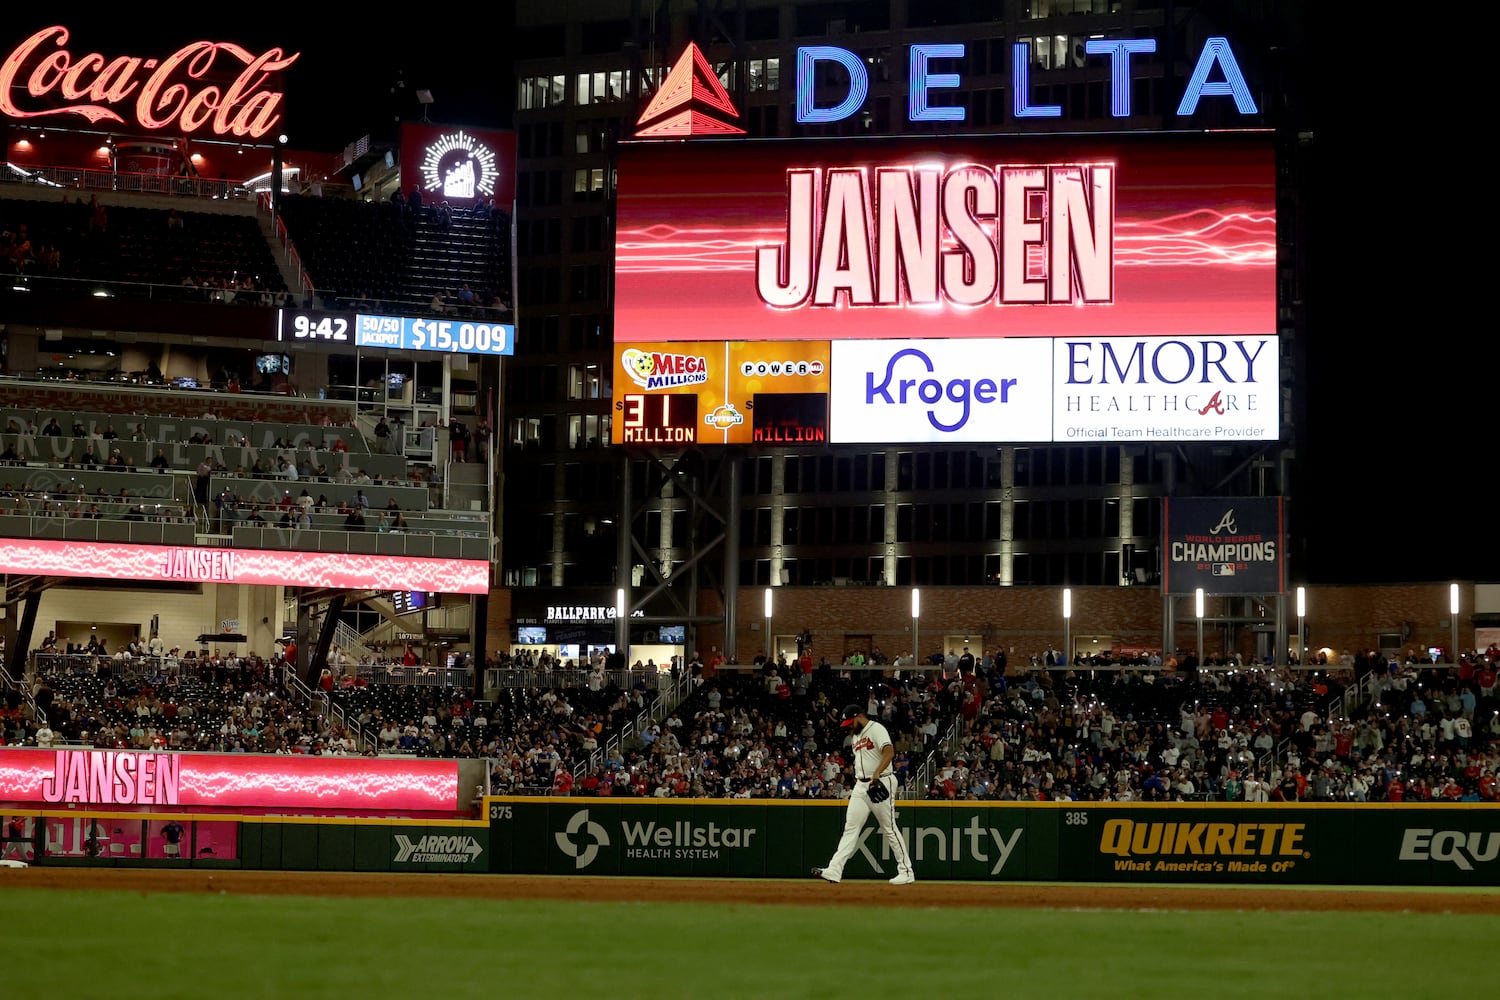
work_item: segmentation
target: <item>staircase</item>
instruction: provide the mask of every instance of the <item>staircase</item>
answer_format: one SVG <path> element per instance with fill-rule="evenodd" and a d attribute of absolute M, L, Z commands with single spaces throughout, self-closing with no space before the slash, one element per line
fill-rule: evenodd
<path fill-rule="evenodd" d="M 358 664 L 367 658 L 372 662 L 379 658 L 379 654 L 363 644 L 361 636 L 352 628 L 340 620 L 336 625 L 335 633 L 333 641 L 341 648 L 348 657 L 351 663 Z"/>
<path fill-rule="evenodd" d="M 283 245 L 279 235 L 276 221 L 269 211 L 269 201 L 263 198 L 256 213 L 258 225 L 270 248 L 279 273 L 286 285 L 291 291 L 294 301 L 300 302 L 304 292 L 304 276 L 299 255 L 289 240 Z"/>

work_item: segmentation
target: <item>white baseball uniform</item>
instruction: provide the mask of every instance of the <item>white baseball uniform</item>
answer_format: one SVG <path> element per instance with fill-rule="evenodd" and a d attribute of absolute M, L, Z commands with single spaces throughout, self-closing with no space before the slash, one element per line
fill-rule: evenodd
<path fill-rule="evenodd" d="M 844 830 L 835 854 L 822 871 L 822 877 L 830 881 L 840 881 L 844 867 L 857 848 L 860 833 L 868 816 L 873 812 L 878 825 L 888 844 L 890 853 L 897 861 L 898 878 L 913 878 L 912 866 L 905 842 L 896 823 L 895 796 L 898 787 L 894 776 L 888 768 L 877 780 L 892 793 L 882 802 L 871 802 L 868 796 L 869 777 L 881 763 L 883 749 L 891 743 L 888 731 L 880 722 L 870 721 L 854 737 L 852 745 L 856 783 L 848 800 Z"/>

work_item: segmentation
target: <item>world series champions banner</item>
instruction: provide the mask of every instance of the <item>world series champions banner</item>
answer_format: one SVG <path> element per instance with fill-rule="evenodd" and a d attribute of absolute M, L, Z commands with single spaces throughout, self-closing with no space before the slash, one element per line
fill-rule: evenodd
<path fill-rule="evenodd" d="M 1280 496 L 1253 498 L 1165 498 L 1163 502 L 1163 531 L 1165 551 L 1162 570 L 1164 594 L 1191 595 L 1199 588 L 1214 594 L 1282 593 L 1285 589 L 1283 500 Z"/>

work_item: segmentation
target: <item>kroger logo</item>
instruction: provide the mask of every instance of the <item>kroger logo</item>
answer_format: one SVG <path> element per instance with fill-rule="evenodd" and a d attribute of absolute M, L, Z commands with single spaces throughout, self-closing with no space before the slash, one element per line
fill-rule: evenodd
<path fill-rule="evenodd" d="M 1028 441 L 1051 439 L 1051 350 L 1045 338 L 973 339 L 833 342 L 830 370 L 831 439 L 836 442 L 887 442 Z"/>
<path fill-rule="evenodd" d="M 905 405 L 916 403 L 924 404 L 926 418 L 933 427 L 944 433 L 960 430 L 969 420 L 972 402 L 982 405 L 1008 402 L 1009 392 L 1018 380 L 1011 378 L 1001 379 L 999 383 L 992 379 L 953 378 L 946 381 L 932 376 L 937 368 L 928 355 L 917 348 L 905 348 L 890 357 L 878 382 L 876 372 L 866 372 L 865 404 Z"/>

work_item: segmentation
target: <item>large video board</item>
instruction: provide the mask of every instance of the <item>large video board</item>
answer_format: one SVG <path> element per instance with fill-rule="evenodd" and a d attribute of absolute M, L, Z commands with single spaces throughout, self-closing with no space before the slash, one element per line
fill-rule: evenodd
<path fill-rule="evenodd" d="M 319 587 L 483 594 L 489 592 L 489 564 L 486 560 L 324 552 L 315 552 L 28 539 L 0 539 L 0 573 L 142 581 Z"/>
<path fill-rule="evenodd" d="M 619 154 L 615 342 L 1057 337 L 1243 337 L 1275 334 L 1275 169 L 1270 133 L 1236 132 L 1204 135 L 1013 136 L 623 144 Z"/>

